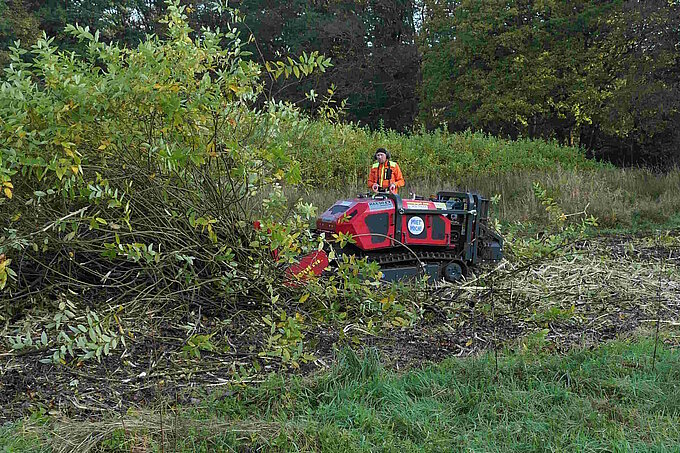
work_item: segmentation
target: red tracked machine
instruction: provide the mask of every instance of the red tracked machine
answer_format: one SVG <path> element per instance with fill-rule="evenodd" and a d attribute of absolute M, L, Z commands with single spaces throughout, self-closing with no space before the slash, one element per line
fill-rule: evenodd
<path fill-rule="evenodd" d="M 431 280 L 444 279 L 453 283 L 466 276 L 469 267 L 484 262 L 494 262 L 502 259 L 503 239 L 488 225 L 489 201 L 477 194 L 466 192 L 440 192 L 433 198 L 402 199 L 396 194 L 384 193 L 337 201 L 317 219 L 316 230 L 327 234 L 342 233 L 351 235 L 356 243 L 346 245 L 339 253 L 358 255 L 379 263 L 385 280 L 394 281 L 427 274 Z M 289 269 L 293 275 L 312 270 L 314 274 L 319 274 L 317 260 L 327 264 L 325 253 L 320 252 L 311 257 L 305 257 L 299 266 Z M 317 263 L 314 270 L 309 264 Z"/>

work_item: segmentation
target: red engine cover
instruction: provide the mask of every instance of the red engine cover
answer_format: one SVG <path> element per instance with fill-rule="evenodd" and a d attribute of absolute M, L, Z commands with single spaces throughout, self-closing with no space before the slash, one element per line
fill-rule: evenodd
<path fill-rule="evenodd" d="M 336 203 L 319 217 L 316 224 L 317 230 L 326 232 L 351 234 L 355 241 L 358 248 L 368 251 L 408 245 L 432 246 L 445 248 L 449 246 L 451 229 L 450 221 L 446 216 L 437 213 L 438 209 L 445 209 L 445 205 L 440 206 L 436 203 L 431 201 L 411 200 L 403 200 L 403 208 L 408 211 L 400 217 L 400 233 L 395 236 L 395 229 L 396 208 L 393 199 L 359 199 L 343 200 Z M 415 214 L 408 213 L 409 209 L 427 210 L 433 213 Z"/>
<path fill-rule="evenodd" d="M 439 208 L 445 209 L 445 205 L 437 206 L 437 203 L 431 201 L 411 200 L 404 200 L 403 204 L 405 209 L 427 210 L 433 212 L 426 214 L 411 214 L 407 213 L 401 217 L 402 226 L 401 230 L 402 234 L 402 242 L 408 245 L 426 245 L 444 247 L 449 245 L 450 240 L 451 226 L 450 221 L 445 215 L 437 214 Z"/>

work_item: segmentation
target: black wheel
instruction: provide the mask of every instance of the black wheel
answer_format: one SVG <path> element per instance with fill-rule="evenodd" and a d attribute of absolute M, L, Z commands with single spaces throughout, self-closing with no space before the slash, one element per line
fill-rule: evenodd
<path fill-rule="evenodd" d="M 454 283 L 462 280 L 467 274 L 467 266 L 461 261 L 457 261 L 459 260 L 447 263 L 442 266 L 441 273 L 443 278 L 448 282 Z"/>

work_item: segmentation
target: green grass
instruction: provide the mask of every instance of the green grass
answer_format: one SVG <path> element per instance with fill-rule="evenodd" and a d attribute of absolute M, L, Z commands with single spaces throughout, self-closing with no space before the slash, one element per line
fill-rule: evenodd
<path fill-rule="evenodd" d="M 17 452 L 30 452 L 35 453 L 52 451 L 44 444 L 44 440 L 41 436 L 34 432 L 26 432 L 23 428 L 25 424 L 32 424 L 36 420 L 30 420 L 32 421 L 9 423 L 0 426 L 0 452 L 4 453 Z"/>
<path fill-rule="evenodd" d="M 341 352 L 337 365 L 330 372 L 308 379 L 277 375 L 258 386 L 235 386 L 228 391 L 206 396 L 205 405 L 178 411 L 166 410 L 165 430 L 162 437 L 158 428 L 158 413 L 126 421 L 126 429 L 111 429 L 96 441 L 97 449 L 105 451 L 129 451 L 134 446 L 145 445 L 159 452 L 161 440 L 166 451 L 243 451 L 249 448 L 279 451 L 461 451 L 492 452 L 513 451 L 532 452 L 547 451 L 680 452 L 680 352 L 660 346 L 655 367 L 650 366 L 654 342 L 644 339 L 632 341 L 618 341 L 602 345 L 593 350 L 575 350 L 566 355 L 548 354 L 542 344 L 525 349 L 520 344 L 514 352 L 506 351 L 499 357 L 499 371 L 495 373 L 493 355 L 462 359 L 448 359 L 441 363 L 401 373 L 385 369 L 376 353 L 371 350 L 359 355 L 349 350 Z M 61 425 L 58 431 L 62 437 L 75 439 L 86 431 L 95 439 L 114 419 L 107 423 Z M 14 445 L 15 451 L 24 451 L 17 442 L 18 426 L 0 431 L 0 448 Z"/>

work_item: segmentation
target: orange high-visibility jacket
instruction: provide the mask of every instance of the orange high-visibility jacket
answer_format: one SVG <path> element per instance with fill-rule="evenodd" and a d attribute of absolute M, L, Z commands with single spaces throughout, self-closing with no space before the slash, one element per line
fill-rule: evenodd
<path fill-rule="evenodd" d="M 381 188 L 388 189 L 391 183 L 394 183 L 397 189 L 404 186 L 405 182 L 402 173 L 398 164 L 394 161 L 386 160 L 385 164 L 380 164 L 377 162 L 373 164 L 370 170 L 368 180 L 368 186 L 372 187 L 374 183 L 377 183 Z M 391 176 L 388 180 L 388 169 L 391 169 Z"/>

